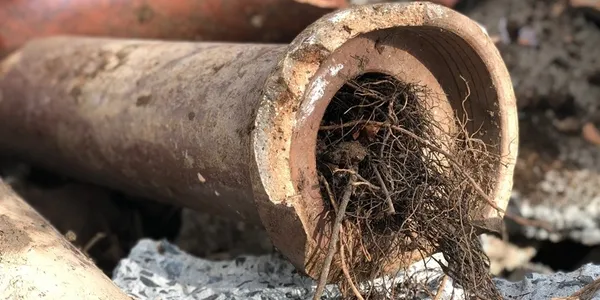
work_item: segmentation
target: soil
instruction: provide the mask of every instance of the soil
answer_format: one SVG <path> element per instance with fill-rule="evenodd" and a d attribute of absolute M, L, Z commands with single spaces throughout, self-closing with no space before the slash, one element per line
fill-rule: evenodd
<path fill-rule="evenodd" d="M 491 36 L 499 39 L 497 45 L 510 72 L 518 102 L 519 108 L 527 110 L 552 110 L 560 120 L 572 115 L 596 121 L 600 116 L 600 83 L 598 79 L 600 75 L 600 57 L 597 52 L 600 41 L 599 28 L 593 17 L 586 15 L 585 11 L 569 7 L 566 0 L 514 0 L 492 1 L 482 1 L 465 12 L 469 16 L 483 25 Z"/>
<path fill-rule="evenodd" d="M 193 211 L 185 208 L 182 212 L 182 217 L 181 227 L 175 239 L 175 243 L 183 250 L 192 255 L 213 260 L 225 260 L 232 259 L 240 255 L 259 255 L 272 252 L 274 249 L 265 230 L 262 227 L 250 225 L 237 221 L 233 221 L 209 214 Z"/>
<path fill-rule="evenodd" d="M 519 192 L 535 194 L 537 185 L 547 171 L 555 169 L 596 169 L 594 145 L 588 142 L 583 131 L 583 126 L 598 126 L 600 119 L 600 57 L 598 49 L 600 42 L 600 17 L 594 10 L 570 7 L 568 0 L 505 0 L 501 1 L 477 1 L 463 12 L 484 26 L 492 38 L 497 40 L 497 45 L 511 75 L 519 109 L 520 125 L 520 146 L 514 181 L 515 187 Z M 530 245 L 538 249 L 532 262 L 538 265 L 548 266 L 555 270 L 570 271 L 588 262 L 593 262 L 597 248 L 588 247 L 568 241 L 557 243 L 532 241 L 521 236 L 518 231 L 510 231 L 509 241 L 524 246 Z M 526 273 L 520 270 L 503 274 L 513 280 L 520 279 Z M 561 258 L 573 257 L 575 252 L 577 259 L 566 260 Z M 542 202 L 548 199 L 531 199 Z M 590 186 L 599 193 L 600 189 Z"/>

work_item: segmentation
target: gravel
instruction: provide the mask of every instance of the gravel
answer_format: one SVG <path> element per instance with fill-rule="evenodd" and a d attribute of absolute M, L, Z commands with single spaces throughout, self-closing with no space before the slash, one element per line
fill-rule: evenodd
<path fill-rule="evenodd" d="M 114 272 L 113 281 L 130 296 L 140 299 L 168 299 L 197 300 L 254 299 L 258 300 L 301 299 L 311 299 L 316 285 L 312 280 L 297 273 L 292 265 L 276 254 L 260 256 L 240 256 L 232 260 L 218 262 L 197 258 L 183 252 L 168 242 L 143 239 L 134 247 L 128 257 L 120 262 Z M 568 273 L 560 272 L 547 275 L 532 273 L 526 275 L 523 281 L 512 282 L 502 279 L 494 279 L 505 299 L 541 300 L 569 296 L 600 277 L 600 266 L 588 264 L 575 271 Z M 430 258 L 417 263 L 393 280 L 385 280 L 389 284 L 409 278 L 420 281 L 435 294 L 441 281 L 442 275 L 441 269 L 434 259 Z M 446 280 L 440 299 L 463 299 L 464 295 L 459 287 L 454 286 L 451 280 Z M 327 286 L 323 299 L 340 299 L 339 291 L 333 286 Z M 444 263 L 443 257 L 436 253 L 433 257 Z M 431 299 L 430 295 L 423 295 L 417 299 Z M 598 295 L 592 299 L 600 299 Z M 379 281 L 382 287 L 384 281 Z"/>

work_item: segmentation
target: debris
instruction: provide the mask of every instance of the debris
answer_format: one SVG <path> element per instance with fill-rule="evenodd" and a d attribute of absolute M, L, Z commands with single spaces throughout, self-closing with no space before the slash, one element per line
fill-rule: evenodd
<path fill-rule="evenodd" d="M 383 274 L 379 273 L 384 261 L 394 260 L 394 253 L 400 257 L 409 251 L 428 253 L 434 246 L 449 262 L 445 270 L 469 292 L 484 298 L 495 298 L 492 281 L 476 234 L 475 226 L 470 220 L 481 218 L 479 208 L 488 206 L 480 193 L 486 194 L 494 188 L 485 184 L 492 171 L 486 167 L 496 165 L 499 159 L 481 147 L 485 143 L 470 136 L 443 131 L 444 125 L 431 114 L 426 104 L 433 101 L 427 87 L 400 82 L 392 77 L 378 73 L 366 73 L 348 82 L 339 90 L 325 112 L 318 137 L 325 145 L 325 150 L 317 153 L 317 165 L 320 175 L 327 180 L 332 192 L 322 193 L 332 198 L 328 202 L 337 203 L 344 200 L 335 211 L 338 218 L 348 210 L 341 239 L 352 249 L 364 248 L 369 255 L 347 255 L 347 261 L 353 280 L 347 283 L 372 279 Z M 379 127 L 376 135 L 356 140 L 345 132 L 362 131 L 366 126 Z M 348 188 L 356 185 L 356 192 L 348 195 Z M 334 250 L 330 242 L 328 256 Z M 336 153 L 336 160 L 331 159 L 331 152 Z M 321 279 L 318 288 L 325 286 Z M 470 257 L 469 261 L 464 261 L 462 257 Z M 316 300 L 321 290 L 317 289 Z"/>
<path fill-rule="evenodd" d="M 587 245 L 600 245 L 600 177 L 597 170 L 600 170 L 600 153 L 597 145 L 584 140 L 581 135 L 566 135 L 556 130 L 544 114 L 537 113 L 529 116 L 520 123 L 521 133 L 521 143 L 515 173 L 514 188 L 508 210 L 527 219 L 543 221 L 551 225 L 553 231 L 521 225 L 513 229 L 529 238 L 557 242 L 568 239 Z"/>
<path fill-rule="evenodd" d="M 257 256 L 240 256 L 224 261 L 214 261 L 197 258 L 183 252 L 166 241 L 154 241 L 143 238 L 132 250 L 128 257 L 123 260 L 115 270 L 113 277 L 114 282 L 129 295 L 141 300 L 160 298 L 170 298 L 186 300 L 197 300 L 226 295 L 231 299 L 265 300 L 270 299 L 312 299 L 316 288 L 316 282 L 309 278 L 298 273 L 290 263 L 276 254 Z M 380 279 L 375 282 L 380 290 L 394 283 L 401 283 L 403 279 L 411 280 L 423 284 L 432 294 L 436 292 L 444 275 L 441 268 L 436 261 L 444 262 L 443 255 L 436 254 L 431 258 L 412 264 L 406 271 L 398 274 L 398 278 Z M 456 300 L 463 299 L 464 295 L 459 287 L 454 290 L 452 278 L 448 278 L 442 292 L 442 299 L 451 299 L 453 292 Z M 339 299 L 340 291 L 335 285 L 326 285 L 322 299 Z M 157 252 L 157 244 L 164 250 L 163 254 Z M 427 299 L 421 295 L 418 299 Z M 363 284 L 358 288 L 365 288 Z"/>
<path fill-rule="evenodd" d="M 479 3 L 468 11 L 468 15 L 488 28 L 491 35 L 501 36 L 500 52 L 510 72 L 520 109 L 532 109 L 551 107 L 569 115 L 573 106 L 587 115 L 595 113 L 600 95 L 600 90 L 588 81 L 589 77 L 600 69 L 600 61 L 597 54 L 600 43 L 600 36 L 597 25 L 582 12 L 577 10 L 555 16 L 561 9 L 556 7 L 564 4 L 565 0 L 549 1 L 506 0 L 501 3 L 496 1 L 476 1 Z M 528 27 L 525 36 L 535 32 L 536 47 L 524 47 L 516 43 L 520 27 Z M 581 119 L 582 115 L 576 116 Z"/>
<path fill-rule="evenodd" d="M 520 45 L 525 46 L 534 47 L 538 46 L 538 41 L 536 33 L 536 31 L 532 28 L 528 26 L 524 26 L 519 29 L 517 43 Z"/>
<path fill-rule="evenodd" d="M 502 272 L 507 271 L 511 272 L 520 267 L 527 265 L 537 252 L 535 248 L 529 247 L 521 248 L 493 236 L 484 234 L 481 237 L 483 249 L 490 260 L 490 271 L 494 276 L 498 276 L 502 274 Z"/>
<path fill-rule="evenodd" d="M 339 206 L 333 226 L 331 235 L 329 238 L 329 247 L 322 267 L 320 271 L 319 279 L 313 300 L 319 300 L 323 294 L 326 285 L 329 278 L 330 268 L 334 257 L 337 252 L 340 232 L 342 228 L 342 222 L 346 216 L 346 209 L 351 197 L 355 190 L 355 186 L 353 184 L 357 181 L 356 175 L 350 175 L 350 179 L 346 185 L 343 196 L 340 200 Z M 353 284 L 351 280 L 349 283 Z"/>
<path fill-rule="evenodd" d="M 187 300 L 198 300 L 226 295 L 231 299 L 268 300 L 273 299 L 311 299 L 316 285 L 314 281 L 297 273 L 292 265 L 275 254 L 264 256 L 241 256 L 231 260 L 218 262 L 196 258 L 182 252 L 176 247 L 164 241 L 141 240 L 115 270 L 113 278 L 116 284 L 128 294 L 141 300 L 160 298 L 169 298 Z M 547 300 L 553 298 L 568 297 L 594 282 L 600 278 L 600 266 L 588 264 L 570 273 L 559 272 L 552 274 L 529 273 L 523 280 L 514 282 L 495 278 L 494 282 L 505 299 Z M 380 287 L 395 283 L 400 284 L 406 281 L 417 281 L 429 291 L 410 298 L 412 299 L 433 299 L 441 289 L 440 299 L 459 300 L 465 297 L 463 290 L 448 277 L 443 285 L 445 276 L 438 262 L 444 263 L 443 255 L 435 254 L 431 258 L 417 262 L 396 277 L 377 281 Z M 323 299 L 340 299 L 340 291 L 333 285 L 327 285 Z M 157 244 L 161 244 L 165 250 L 162 254 L 157 252 Z M 395 294 L 397 298 L 403 295 Z"/>
<path fill-rule="evenodd" d="M 197 173 L 198 181 L 199 179 L 200 183 L 205 183 L 206 181 L 206 179 L 199 173 Z"/>
<path fill-rule="evenodd" d="M 73 242 L 77 240 L 77 236 L 76 235 L 73 231 L 69 230 L 65 235 L 66 240 L 70 242 Z"/>

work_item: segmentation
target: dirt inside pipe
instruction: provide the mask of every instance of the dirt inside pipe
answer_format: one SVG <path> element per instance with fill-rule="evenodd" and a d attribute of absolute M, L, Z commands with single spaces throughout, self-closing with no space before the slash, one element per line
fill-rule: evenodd
<path fill-rule="evenodd" d="M 367 73 L 347 82 L 333 98 L 326 111 L 319 130 L 317 146 L 317 164 L 323 198 L 329 207 L 328 216 L 333 224 L 339 223 L 339 243 L 335 236 L 338 228 L 334 226 L 331 239 L 336 245 L 328 249 L 333 261 L 329 277 L 335 279 L 347 298 L 378 298 L 371 281 L 387 272 L 384 268 L 389 262 L 402 260 L 407 253 L 421 252 L 424 257 L 433 252 L 442 252 L 447 263 L 443 264 L 444 272 L 473 296 L 482 299 L 500 299 L 488 270 L 489 262 L 477 238 L 481 232 L 475 224 L 481 219 L 494 184 L 490 179 L 499 158 L 490 150 L 493 145 L 487 145 L 477 138 L 478 132 L 468 132 L 465 125 L 469 119 L 465 111 L 463 120 L 456 119 L 451 131 L 434 120 L 432 107 L 427 107 L 428 97 L 436 97 L 423 85 L 402 83 L 391 76 L 378 73 Z M 388 291 L 396 298 L 413 298 L 426 290 L 408 280 Z M 363 289 L 356 288 L 360 282 Z"/>

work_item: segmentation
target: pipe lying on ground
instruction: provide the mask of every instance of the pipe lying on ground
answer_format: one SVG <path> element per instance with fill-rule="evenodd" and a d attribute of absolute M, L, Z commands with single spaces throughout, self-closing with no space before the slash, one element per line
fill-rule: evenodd
<path fill-rule="evenodd" d="M 65 1 L 43 0 L 13 0 L 0 2 L 0 54 L 15 49 L 31 39 L 60 34 L 70 34 L 111 37 L 135 38 L 149 38 L 175 40 L 208 40 L 250 42 L 289 42 L 308 25 L 320 17 L 336 8 L 345 6 L 345 0 L 318 1 L 314 3 L 321 6 L 294 0 L 108 0 L 73 0 Z"/>
<path fill-rule="evenodd" d="M 74 247 L 40 215 L 4 183 L 0 181 L 0 299 L 103 299 L 108 300 L 130 299 L 87 257 L 79 250 Z"/>
<path fill-rule="evenodd" d="M 326 108 L 335 93 L 347 80 L 371 71 L 389 74 L 404 82 L 417 82 L 438 95 L 436 114 L 440 122 L 448 122 L 444 117 L 463 107 L 463 100 L 468 95 L 469 131 L 478 131 L 485 142 L 492 145 L 505 160 L 490 177 L 495 183 L 491 196 L 499 208 L 506 207 L 512 185 L 512 172 L 516 155 L 517 125 L 515 102 L 509 75 L 494 45 L 478 25 L 463 15 L 441 6 L 419 2 L 356 6 L 325 16 L 307 28 L 289 45 L 193 43 L 63 37 L 35 40 L 3 61 L 0 67 L 0 148 L 23 156 L 48 167 L 101 184 L 199 210 L 218 212 L 265 226 L 274 244 L 295 266 L 313 276 L 319 275 L 307 265 L 320 233 L 326 225 L 316 169 L 316 135 Z M 496 210 L 489 209 L 488 217 L 498 217 Z"/>

